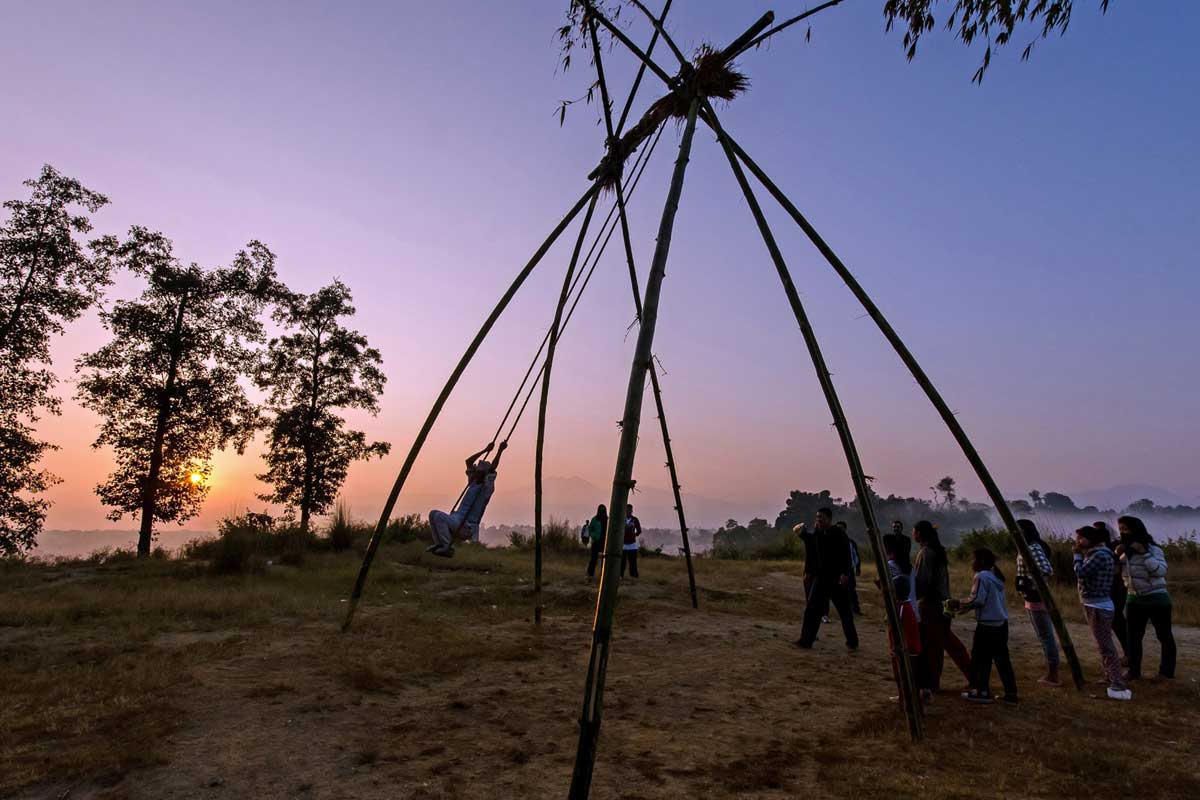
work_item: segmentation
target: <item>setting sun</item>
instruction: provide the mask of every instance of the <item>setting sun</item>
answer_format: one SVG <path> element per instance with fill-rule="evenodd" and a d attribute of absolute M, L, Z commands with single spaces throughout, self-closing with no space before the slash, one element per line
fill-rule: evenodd
<path fill-rule="evenodd" d="M 200 484 L 203 480 L 203 475 L 196 473 L 192 473 L 190 476 L 190 482 L 193 484 Z"/>

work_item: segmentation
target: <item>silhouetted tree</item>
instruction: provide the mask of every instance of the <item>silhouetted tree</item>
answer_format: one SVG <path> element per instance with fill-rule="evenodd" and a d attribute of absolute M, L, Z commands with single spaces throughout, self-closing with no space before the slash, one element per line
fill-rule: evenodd
<path fill-rule="evenodd" d="M 38 178 L 24 181 L 31 191 L 29 199 L 4 202 L 9 217 L 0 228 L 0 555 L 12 555 L 34 547 L 50 504 L 40 494 L 59 479 L 38 466 L 45 451 L 55 447 L 35 435 L 35 426 L 43 414 L 59 414 L 60 400 L 52 392 L 57 380 L 50 370 L 50 339 L 99 300 L 103 290 L 111 281 L 111 265 L 106 259 L 90 257 L 76 237 L 92 231 L 89 215 L 105 205 L 108 199 L 46 165 Z"/>
<path fill-rule="evenodd" d="M 990 63 L 993 47 L 1005 46 L 1023 25 L 1031 26 L 1031 38 L 1022 51 L 1021 58 L 1027 61 L 1038 38 L 1045 39 L 1053 33 L 1065 34 L 1071 17 L 1074 0 L 885 0 L 884 9 L 887 29 L 898 23 L 905 29 L 903 42 L 908 60 L 915 56 L 918 43 L 923 35 L 942 23 L 935 18 L 934 10 L 944 7 L 948 12 L 943 27 L 951 32 L 965 45 L 970 46 L 979 38 L 986 43 L 983 61 L 971 80 L 980 83 Z M 1109 0 L 1097 0 L 1102 12 L 1107 12 Z"/>
<path fill-rule="evenodd" d="M 940 504 L 944 506 L 954 506 L 956 499 L 956 480 L 949 476 L 946 476 L 938 481 L 934 486 L 930 487 L 934 494 L 935 503 L 940 495 L 941 499 Z"/>
<path fill-rule="evenodd" d="M 324 513 L 334 501 L 352 461 L 387 454 L 390 445 L 384 442 L 367 443 L 364 432 L 346 429 L 346 421 L 337 413 L 343 409 L 362 409 L 374 415 L 379 411 L 378 399 L 385 382 L 379 350 L 368 347 L 366 337 L 341 325 L 339 319 L 355 314 L 349 289 L 338 280 L 312 295 L 293 294 L 275 313 L 275 319 L 290 332 L 271 340 L 265 359 L 256 372 L 256 384 L 270 394 L 268 406 L 273 415 L 268 450 L 264 457 L 269 470 L 257 477 L 273 486 L 273 491 L 259 498 L 299 509 L 301 529 L 308 532 L 311 515 Z"/>
<path fill-rule="evenodd" d="M 1044 502 L 1040 491 L 1036 490 L 1031 490 L 1028 494 L 1031 500 L 1033 509 L 1038 510 L 1044 508 Z"/>
<path fill-rule="evenodd" d="M 1042 506 L 1046 511 L 1064 513 L 1081 511 L 1069 496 L 1064 494 L 1055 492 L 1046 492 L 1041 496 Z"/>
<path fill-rule="evenodd" d="M 140 513 L 138 554 L 149 554 L 155 522 L 183 521 L 195 515 L 207 493 L 212 453 L 232 445 L 241 453 L 258 425 L 258 409 L 247 397 L 238 378 L 252 373 L 255 357 L 249 346 L 265 339 L 260 315 L 266 303 L 278 294 L 273 254 L 260 242 L 251 242 L 228 267 L 207 270 L 195 264 L 184 265 L 174 256 L 169 239 L 136 226 L 125 243 L 113 243 L 108 257 L 146 279 L 147 285 L 138 299 L 119 302 L 101 317 L 113 335 L 112 341 L 78 360 L 80 402 L 104 418 L 94 447 L 112 447 L 117 467 L 96 490 L 105 504 L 114 507 L 108 518 L 116 520 L 126 513 Z"/>
<path fill-rule="evenodd" d="M 1023 515 L 1032 514 L 1034 510 L 1033 506 L 1027 501 L 1018 499 L 1008 501 L 1010 507 L 1014 514 Z"/>
<path fill-rule="evenodd" d="M 1142 498 L 1128 505 L 1125 510 L 1128 514 L 1135 515 L 1146 515 L 1154 513 L 1156 509 L 1154 501 L 1147 498 Z"/>

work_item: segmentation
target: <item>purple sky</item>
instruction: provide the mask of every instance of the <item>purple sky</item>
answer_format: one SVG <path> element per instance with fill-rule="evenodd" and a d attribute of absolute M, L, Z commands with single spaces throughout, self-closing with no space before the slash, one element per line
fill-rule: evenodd
<path fill-rule="evenodd" d="M 1190 32 L 1200 26 L 1200 4 L 1115 1 L 1106 17 L 1083 1 L 1066 37 L 1037 44 L 1031 64 L 1017 63 L 1019 47 L 996 58 L 981 87 L 969 82 L 980 57 L 938 32 L 908 65 L 898 35 L 884 35 L 880 0 L 851 0 L 815 18 L 809 45 L 800 29 L 741 60 L 752 89 L 722 113 L 728 128 L 810 217 L 880 304 L 952 404 L 1006 492 L 1149 483 L 1200 499 L 1197 336 L 1200 79 Z M 357 516 L 373 516 L 444 377 L 501 291 L 584 186 L 603 144 L 594 109 L 576 105 L 562 129 L 553 115 L 558 99 L 581 95 L 589 77 L 584 60 L 556 75 L 557 41 L 564 0 L 533 3 L 8 3 L 0 27 L 0 101 L 7 113 L 0 150 L 0 197 L 19 196 L 19 183 L 49 161 L 114 201 L 96 219 L 99 232 L 121 232 L 134 222 L 164 231 L 187 260 L 224 264 L 247 239 L 260 238 L 278 254 L 282 278 L 309 291 L 339 275 L 356 293 L 359 328 L 382 350 L 389 379 L 380 417 L 363 422 L 371 435 L 394 443 L 391 458 L 354 468 L 345 491 Z M 788 488 L 850 490 L 849 479 L 800 337 L 754 225 L 712 135 L 701 129 L 687 178 L 663 300 L 656 348 L 683 481 L 691 492 L 777 512 Z M 795 227 L 772 207 L 771 218 L 822 341 L 867 467 L 883 492 L 918 494 L 947 472 L 976 500 L 983 494 L 941 423 L 876 330 Z M 561 347 L 553 384 L 547 473 L 609 484 L 633 340 L 627 275 L 613 246 Z M 463 455 L 487 441 L 550 319 L 573 236 L 568 233 L 513 305 L 461 384 L 421 457 L 401 511 L 454 502 Z M 47 461 L 62 477 L 49 527 L 99 527 L 104 512 L 91 490 L 107 470 L 107 454 L 90 450 L 96 420 L 72 403 L 45 430 L 63 448 Z M 684 48 L 735 37 L 769 4 L 678 1 L 670 28 Z M 637 253 L 644 278 L 678 132 L 671 128 L 632 204 Z M 212 499 L 196 527 L 253 502 L 256 453 L 217 458 Z M 74 326 L 54 350 L 60 373 L 104 335 L 94 316 Z M 532 413 L 513 443 L 505 479 L 510 491 L 531 484 Z M 666 485 L 657 432 L 647 417 L 638 464 L 643 486 Z M 616 50 L 606 60 L 616 96 L 623 98 L 635 63 Z M 649 79 L 635 113 L 660 91 Z M 781 19 L 807 4 L 776 2 Z M 126 276 L 112 295 L 137 288 Z"/>

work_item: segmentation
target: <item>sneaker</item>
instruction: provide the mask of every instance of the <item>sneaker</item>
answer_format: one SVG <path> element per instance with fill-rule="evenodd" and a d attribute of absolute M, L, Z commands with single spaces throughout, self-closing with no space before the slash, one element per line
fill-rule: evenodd
<path fill-rule="evenodd" d="M 1126 687 L 1122 687 L 1110 686 L 1107 691 L 1107 694 L 1110 699 L 1116 700 L 1127 701 L 1132 699 L 1132 692 Z"/>
<path fill-rule="evenodd" d="M 1017 695 L 1011 695 L 1005 694 L 1000 698 L 1004 705 L 1015 706 L 1019 704 L 1019 699 Z"/>
<path fill-rule="evenodd" d="M 969 702 L 979 704 L 989 704 L 993 703 L 993 699 L 989 692 L 981 692 L 974 690 L 962 693 L 962 697 Z"/>
<path fill-rule="evenodd" d="M 832 621 L 830 617 L 828 616 L 823 616 L 822 619 L 822 623 L 825 624 L 830 624 Z"/>
<path fill-rule="evenodd" d="M 453 557 L 454 551 L 452 547 L 439 546 L 428 551 L 433 555 L 448 558 Z"/>

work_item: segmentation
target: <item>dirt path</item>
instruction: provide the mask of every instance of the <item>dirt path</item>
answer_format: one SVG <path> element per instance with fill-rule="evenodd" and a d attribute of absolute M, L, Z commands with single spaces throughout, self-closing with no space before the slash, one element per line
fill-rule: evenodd
<path fill-rule="evenodd" d="M 114 786 L 54 787 L 26 797 L 162 799 L 223 798 L 519 798 L 564 796 L 570 780 L 589 633 L 587 613 L 551 614 L 539 631 L 523 620 L 489 624 L 487 596 L 455 597 L 477 621 L 445 632 L 447 649 L 459 648 L 464 635 L 493 656 L 470 655 L 439 671 L 396 676 L 356 670 L 358 646 L 370 654 L 367 632 L 341 637 L 331 625 L 276 626 L 261 634 L 227 632 L 216 636 L 242 638 L 235 656 L 194 666 L 197 683 L 182 700 L 181 724 L 167 744 L 164 765 L 131 773 Z M 623 587 L 593 797 L 654 798 L 702 797 L 809 798 L 879 796 L 861 766 L 876 758 L 914 759 L 900 715 L 887 699 L 893 691 L 881 608 L 866 600 L 859 653 L 846 653 L 837 624 L 825 626 L 815 649 L 802 652 L 790 644 L 798 632 L 798 607 L 794 621 L 737 613 L 737 601 L 707 600 L 699 613 L 658 585 Z M 1033 688 L 1033 667 L 1020 669 L 1027 701 L 1020 709 L 984 708 L 997 725 L 1021 713 L 1033 721 L 1062 694 Z M 768 572 L 744 590 L 791 604 L 799 582 L 793 575 Z M 940 695 L 929 714 L 930 729 L 975 723 L 960 700 Z M 358 626 L 369 631 L 405 615 L 400 604 L 369 608 Z M 1014 652 L 1034 652 L 1027 624 L 1014 619 Z M 1181 645 L 1193 674 L 1200 635 L 1180 630 Z M 1200 750 L 1195 727 L 1177 744 L 1182 754 Z M 983 797 L 1004 787 L 982 785 L 954 796 Z M 396 637 L 382 645 L 397 652 L 419 644 Z M 1091 647 L 1080 630 L 1077 641 L 1090 665 Z M 572 585 L 553 589 L 588 596 L 592 590 Z M 934 774 L 918 761 L 913 782 Z"/>

